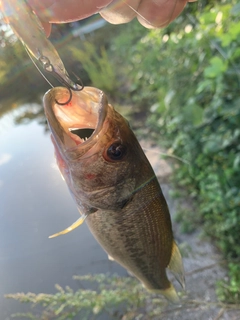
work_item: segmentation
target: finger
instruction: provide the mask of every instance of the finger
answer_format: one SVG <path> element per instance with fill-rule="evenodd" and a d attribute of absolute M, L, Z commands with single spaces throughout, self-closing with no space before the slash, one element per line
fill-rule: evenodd
<path fill-rule="evenodd" d="M 104 19 L 112 24 L 117 24 L 126 23 L 132 20 L 136 15 L 139 4 L 141 0 L 123 0 L 125 1 L 113 0 L 110 5 L 103 9 L 99 12 L 100 14 Z"/>
<path fill-rule="evenodd" d="M 57 23 L 70 22 L 80 20 L 99 12 L 103 8 L 107 6 L 107 5 L 113 1 L 109 0 L 67 0 L 69 1 L 63 0 L 28 0 L 28 2 L 32 8 L 40 18 L 43 21 L 47 21 L 53 23 Z"/>
<path fill-rule="evenodd" d="M 142 0 L 138 8 L 138 13 L 137 17 L 140 23 L 147 28 L 158 28 L 166 26 L 172 21 L 181 13 L 185 6 L 188 1 L 186 0 Z"/>

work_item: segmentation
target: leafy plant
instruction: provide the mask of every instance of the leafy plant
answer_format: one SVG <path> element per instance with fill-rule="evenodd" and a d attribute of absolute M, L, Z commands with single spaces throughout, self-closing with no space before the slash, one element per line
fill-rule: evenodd
<path fill-rule="evenodd" d="M 227 296 L 227 298 L 228 302 L 233 304 L 236 303 L 238 304 L 240 299 L 239 285 L 240 279 L 240 269 L 239 262 L 230 262 L 228 266 L 229 267 L 229 271 L 231 278 L 227 280 L 220 281 L 218 282 L 217 291 L 218 296 L 220 300 L 221 301 L 225 301 Z"/>
<path fill-rule="evenodd" d="M 82 65 L 84 69 L 87 73 L 90 79 L 92 84 L 96 87 L 102 90 L 107 92 L 109 94 L 113 95 L 118 88 L 118 84 L 116 78 L 116 74 L 114 68 L 109 59 L 106 49 L 103 47 L 98 48 L 89 42 L 85 41 L 82 49 L 75 47 L 71 47 L 72 54 L 76 59 L 80 60 Z"/>
<path fill-rule="evenodd" d="M 146 292 L 138 281 L 131 277 L 120 277 L 116 275 L 111 276 L 106 274 L 76 276 L 73 278 L 84 283 L 91 282 L 97 288 L 93 289 L 80 289 L 75 292 L 69 287 L 63 288 L 56 284 L 57 293 L 53 294 L 42 294 L 27 293 L 7 294 L 6 298 L 14 299 L 23 303 L 30 303 L 34 311 L 26 313 L 19 313 L 12 315 L 12 317 L 19 318 L 25 317 L 26 319 L 39 320 L 62 320 L 75 319 L 76 315 L 78 319 L 96 319 L 101 314 L 111 319 L 123 319 L 128 320 L 135 319 L 144 319 L 143 316 L 146 311 L 145 308 L 151 299 L 152 310 L 148 314 L 148 319 L 155 315 L 159 315 L 166 304 L 166 300 L 154 296 Z M 39 310 L 39 305 L 42 308 Z"/>

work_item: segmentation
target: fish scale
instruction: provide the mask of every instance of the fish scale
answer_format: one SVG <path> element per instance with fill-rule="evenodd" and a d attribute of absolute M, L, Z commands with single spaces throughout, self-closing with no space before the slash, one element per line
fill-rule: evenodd
<path fill-rule="evenodd" d="M 168 265 L 171 257 L 172 245 L 172 234 L 166 231 L 171 227 L 171 223 L 170 219 L 165 220 L 165 215 L 162 209 L 166 210 L 166 204 L 156 179 L 154 179 L 147 185 L 138 191 L 135 195 L 134 199 L 122 210 L 118 212 L 116 211 L 105 212 L 98 211 L 88 217 L 86 221 L 90 229 L 97 240 L 105 249 L 111 257 L 132 273 L 136 275 L 145 285 L 148 289 L 161 289 L 166 286 L 170 286 L 165 273 L 165 269 Z M 141 207 L 141 203 L 146 204 Z M 156 198 L 156 191 L 158 195 Z"/>

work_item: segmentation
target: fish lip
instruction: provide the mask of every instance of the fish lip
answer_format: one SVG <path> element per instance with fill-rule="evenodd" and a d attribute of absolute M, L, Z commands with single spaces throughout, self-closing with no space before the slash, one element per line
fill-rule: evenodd
<path fill-rule="evenodd" d="M 95 120 L 94 131 L 89 138 L 85 141 L 77 137 L 76 134 L 71 133 L 71 129 L 85 128 L 84 123 L 79 120 L 71 123 L 70 121 L 68 126 L 61 124 L 61 115 L 64 116 L 64 111 L 63 113 L 64 106 L 57 104 L 56 100 L 63 103 L 67 93 L 69 95 L 68 89 L 63 87 L 56 87 L 46 92 L 43 99 L 43 103 L 45 112 L 51 132 L 56 143 L 61 150 L 65 152 L 73 151 L 77 148 L 80 149 L 90 149 L 86 146 L 91 146 L 98 138 L 100 131 L 102 130 L 107 113 L 107 109 L 108 103 L 106 95 L 101 90 L 91 87 L 86 87 L 80 91 L 72 91 L 72 100 L 75 105 L 76 110 L 80 110 L 83 105 L 86 111 L 85 118 L 88 112 Z M 66 115 L 71 115 L 71 109 L 69 113 L 66 106 Z M 76 140 L 78 140 L 79 144 L 76 144 Z M 75 143 L 71 143 L 71 141 L 75 141 Z M 89 107 L 90 103 L 92 107 Z M 91 114 L 89 110 L 91 110 Z"/>

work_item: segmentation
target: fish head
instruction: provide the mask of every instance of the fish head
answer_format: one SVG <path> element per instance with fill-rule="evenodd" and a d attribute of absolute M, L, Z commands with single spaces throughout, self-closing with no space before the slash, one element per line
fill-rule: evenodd
<path fill-rule="evenodd" d="M 83 205 L 99 209 L 115 209 L 122 208 L 129 200 L 134 192 L 149 176 L 149 169 L 152 176 L 153 174 L 147 160 L 139 145 L 137 140 L 128 123 L 108 102 L 106 95 L 100 90 L 90 87 L 86 87 L 81 91 L 73 91 L 71 101 L 65 105 L 64 102 L 69 100 L 69 93 L 68 89 L 61 87 L 50 89 L 44 96 L 44 106 L 46 115 L 52 135 L 52 140 L 54 145 L 57 162 L 60 170 L 67 184 L 79 207 Z"/>

